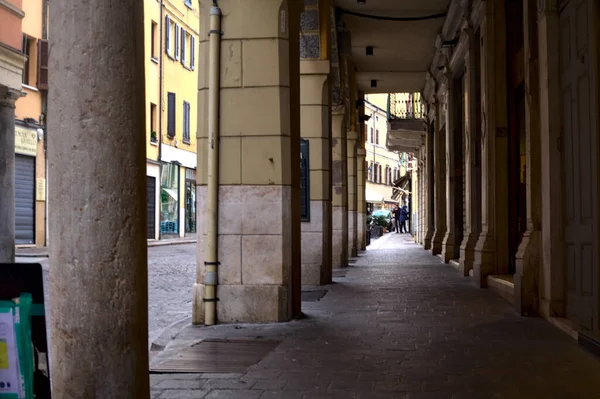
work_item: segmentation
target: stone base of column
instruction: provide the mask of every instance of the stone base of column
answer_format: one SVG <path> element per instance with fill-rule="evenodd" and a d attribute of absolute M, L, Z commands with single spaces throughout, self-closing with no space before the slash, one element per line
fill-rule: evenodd
<path fill-rule="evenodd" d="M 357 241 L 358 241 L 357 245 L 359 250 L 362 251 L 366 250 L 366 224 L 365 215 L 362 213 L 358 212 L 357 215 Z"/>
<path fill-rule="evenodd" d="M 460 249 L 456 242 L 456 238 L 454 234 L 450 232 L 447 232 L 442 245 L 442 253 L 441 251 L 442 258 L 445 263 L 449 263 L 451 259 L 459 259 Z"/>
<path fill-rule="evenodd" d="M 331 203 L 327 201 L 310 201 L 310 222 L 302 222 L 301 227 L 302 231 L 301 238 L 302 258 L 301 262 L 302 272 L 301 280 L 303 285 L 322 285 L 331 283 L 332 274 L 331 269 Z"/>
<path fill-rule="evenodd" d="M 332 209 L 332 268 L 342 268 L 347 266 L 348 258 L 348 245 L 347 214 L 348 212 L 346 207 L 333 206 Z"/>
<path fill-rule="evenodd" d="M 356 211 L 348 211 L 348 252 L 350 257 L 354 257 L 358 256 L 357 240 L 357 236 L 355 228 L 357 217 Z"/>
<path fill-rule="evenodd" d="M 425 250 L 431 250 L 432 248 L 432 240 L 434 235 L 434 231 L 429 229 L 428 229 L 426 233 L 423 241 L 423 245 Z"/>
<path fill-rule="evenodd" d="M 531 231 L 527 230 L 524 235 L 516 255 L 516 272 L 514 276 L 515 309 L 521 316 L 528 316 L 539 312 L 538 282 L 540 258 L 541 231 L 537 230 Z"/>
<path fill-rule="evenodd" d="M 495 237 L 491 235 L 482 233 L 475 247 L 475 257 L 473 267 L 473 279 L 475 284 L 480 288 L 487 288 L 487 277 L 495 272 L 495 264 L 496 248 Z"/>
<path fill-rule="evenodd" d="M 291 314 L 288 287 L 276 285 L 218 285 L 217 290 L 217 322 L 222 323 L 236 323 L 240 322 L 247 323 L 282 322 L 291 320 Z M 196 325 L 204 324 L 204 284 L 194 284 L 193 289 L 193 309 L 192 322 Z"/>
<path fill-rule="evenodd" d="M 432 243 L 431 250 L 433 255 L 438 255 L 442 253 L 444 237 L 445 237 L 445 231 L 437 230 L 436 230 L 432 238 Z"/>
<path fill-rule="evenodd" d="M 473 234 L 469 234 L 464 238 L 460 248 L 460 252 L 459 269 L 463 274 L 465 276 L 469 276 L 469 271 L 473 269 L 473 266 L 475 258 L 475 249 L 477 242 L 478 237 Z"/>

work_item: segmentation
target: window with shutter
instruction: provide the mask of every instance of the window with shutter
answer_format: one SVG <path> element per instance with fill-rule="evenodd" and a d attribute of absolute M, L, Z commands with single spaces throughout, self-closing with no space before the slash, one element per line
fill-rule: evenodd
<path fill-rule="evenodd" d="M 175 93 L 168 93 L 168 100 L 167 133 L 168 137 L 172 138 L 175 137 L 176 131 L 176 97 Z"/>
<path fill-rule="evenodd" d="M 170 52 L 170 35 L 171 29 L 170 20 L 169 16 L 165 16 L 165 23 L 166 27 L 165 32 L 165 51 L 169 56 Z"/>
<path fill-rule="evenodd" d="M 38 62 L 37 81 L 37 85 L 38 89 L 43 90 L 48 90 L 48 41 L 40 39 L 38 41 Z"/>
<path fill-rule="evenodd" d="M 179 45 L 180 47 L 179 39 L 179 30 L 180 28 L 178 24 L 175 24 L 174 41 L 175 43 L 174 56 L 177 61 L 179 58 Z"/>
<path fill-rule="evenodd" d="M 184 109 L 183 108 L 184 114 L 184 121 L 183 142 L 189 144 L 190 142 L 190 105 L 188 102 L 184 101 L 183 103 Z"/>
<path fill-rule="evenodd" d="M 305 139 L 300 139 L 300 156 L 301 178 L 300 182 L 301 194 L 301 220 L 306 222 L 310 221 L 310 194 L 309 190 L 310 184 L 309 157 L 309 141 Z"/>
<path fill-rule="evenodd" d="M 195 37 L 192 35 L 190 38 L 190 66 L 191 70 L 194 70 L 195 68 Z"/>
<path fill-rule="evenodd" d="M 181 28 L 181 62 L 185 67 L 186 65 L 186 32 L 184 28 Z"/>

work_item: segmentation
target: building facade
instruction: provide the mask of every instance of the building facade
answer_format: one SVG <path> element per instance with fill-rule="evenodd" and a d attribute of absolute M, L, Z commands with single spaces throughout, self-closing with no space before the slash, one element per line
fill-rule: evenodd
<path fill-rule="evenodd" d="M 46 245 L 47 218 L 46 159 L 46 141 L 47 137 L 46 126 L 48 79 L 48 43 L 47 30 L 48 4 L 47 0 L 33 0 L 23 2 L 22 39 L 21 50 L 26 59 L 22 76 L 22 90 L 25 95 L 17 100 L 15 112 L 15 239 L 17 246 L 33 246 L 42 247 Z"/>
<path fill-rule="evenodd" d="M 199 18 L 198 4 L 188 0 L 176 2 L 145 0 L 144 9 L 146 94 L 147 200 L 148 225 L 147 234 L 148 239 L 156 239 L 183 236 L 196 233 L 196 200 L 195 177 L 197 161 L 196 152 L 196 131 L 198 112 L 195 106 L 197 94 L 193 88 L 198 84 L 197 62 Z"/>

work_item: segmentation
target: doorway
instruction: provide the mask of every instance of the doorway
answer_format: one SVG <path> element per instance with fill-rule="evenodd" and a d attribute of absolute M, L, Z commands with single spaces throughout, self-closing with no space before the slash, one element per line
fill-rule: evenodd
<path fill-rule="evenodd" d="M 598 144 L 596 111 L 597 103 L 593 63 L 595 48 L 593 31 L 594 21 L 593 2 L 582 0 L 571 0 L 560 2 L 560 65 L 562 104 L 563 113 L 562 118 L 563 140 L 562 146 L 563 168 L 563 183 L 564 259 L 566 270 L 566 317 L 586 329 L 599 329 L 598 312 L 598 175 L 597 148 Z"/>

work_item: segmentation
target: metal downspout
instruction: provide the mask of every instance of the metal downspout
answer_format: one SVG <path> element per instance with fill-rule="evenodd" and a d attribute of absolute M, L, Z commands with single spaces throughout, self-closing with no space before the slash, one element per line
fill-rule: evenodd
<path fill-rule="evenodd" d="M 205 307 L 205 325 L 216 325 L 216 292 L 218 281 L 218 195 L 219 173 L 219 134 L 220 66 L 221 18 L 221 11 L 214 0 L 210 13 L 209 48 L 209 69 L 208 132 L 209 136 L 207 152 L 208 157 L 207 200 L 207 231 L 205 257 L 204 303 Z"/>

